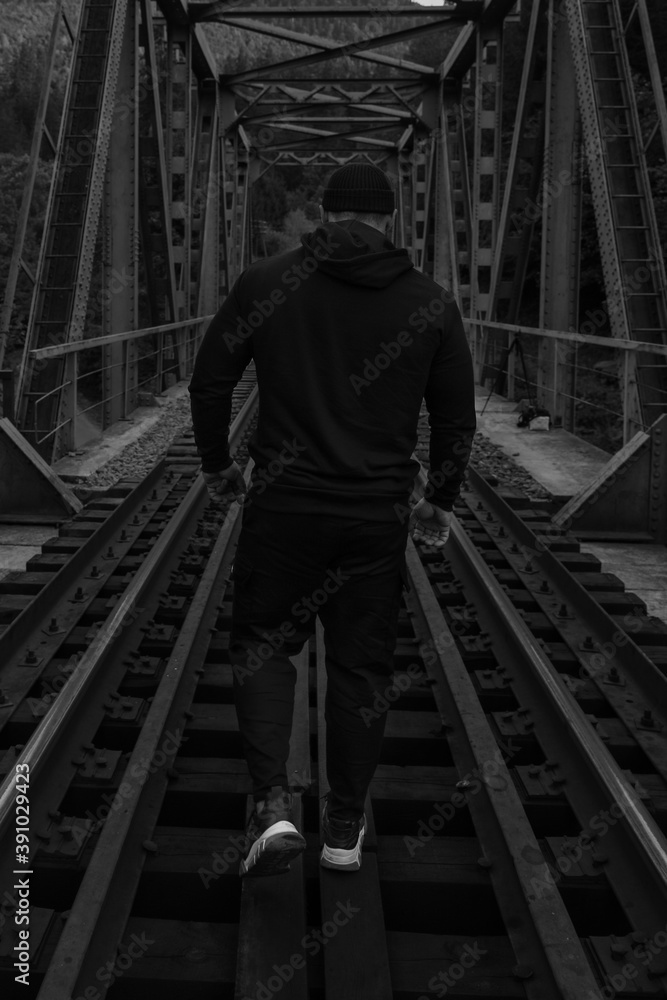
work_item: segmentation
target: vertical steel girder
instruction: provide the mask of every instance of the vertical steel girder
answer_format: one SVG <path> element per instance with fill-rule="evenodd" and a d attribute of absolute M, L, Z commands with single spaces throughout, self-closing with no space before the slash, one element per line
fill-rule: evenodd
<path fill-rule="evenodd" d="M 476 85 L 475 92 L 472 203 L 472 235 L 470 276 L 471 294 L 471 316 L 483 319 L 487 317 L 493 260 L 496 249 L 499 215 L 499 180 L 501 157 L 503 28 L 500 24 L 480 29 L 477 37 Z M 498 372 L 498 360 L 502 356 L 507 338 L 505 334 L 489 333 L 482 341 L 479 352 L 475 349 L 473 353 L 480 384 L 488 377 L 495 379 Z"/>
<path fill-rule="evenodd" d="M 112 135 L 114 109 L 129 0 L 116 0 L 108 53 L 102 104 L 96 138 L 93 169 L 91 175 L 82 251 L 79 261 L 79 271 L 67 341 L 79 341 L 84 339 L 93 269 L 95 244 L 100 221 L 102 201 L 104 196 L 104 181 Z M 65 363 L 66 383 L 60 395 L 60 404 L 56 421 L 56 430 L 54 446 L 54 457 L 59 457 L 76 445 L 74 430 L 76 421 L 78 369 L 76 353 L 68 356 Z"/>
<path fill-rule="evenodd" d="M 227 295 L 233 284 L 235 271 L 233 262 L 231 241 L 232 229 L 230 212 L 233 196 L 233 163 L 235 150 L 231 126 L 236 116 L 235 99 L 232 91 L 223 87 L 218 87 L 218 106 L 220 119 L 218 180 L 220 193 L 219 198 L 220 205 L 219 216 L 219 241 L 221 257 L 220 266 L 220 283 L 219 292 L 221 300 Z"/>
<path fill-rule="evenodd" d="M 196 314 L 203 303 L 210 313 L 217 305 L 215 250 L 217 240 L 215 207 L 208 211 L 217 151 L 216 85 L 211 86 L 199 109 L 193 85 L 191 27 L 154 21 L 151 0 L 84 0 L 68 86 L 62 128 L 21 373 L 20 418 L 23 432 L 49 461 L 76 446 L 78 361 L 76 353 L 35 363 L 30 353 L 34 348 L 85 339 L 91 322 L 106 335 L 138 327 L 139 251 L 143 251 L 147 296 L 154 325 Z M 107 426 L 135 407 L 139 382 L 137 341 L 101 348 L 102 426 Z M 184 331 L 157 343 L 159 387 L 166 353 L 172 378 L 185 378 L 191 351 Z M 92 284 L 101 217 L 101 287 Z M 155 32 L 166 34 L 166 69 L 161 67 Z M 201 266 L 202 245 L 212 252 L 205 278 Z M 191 132 L 196 117 L 199 125 L 195 143 Z"/>
<path fill-rule="evenodd" d="M 413 227 L 412 220 L 412 165 L 409 150 L 404 148 L 398 152 L 397 161 L 398 184 L 397 191 L 397 235 L 401 246 L 408 249 L 411 244 Z"/>
<path fill-rule="evenodd" d="M 441 85 L 431 88 L 424 94 L 421 107 L 421 118 L 431 130 L 427 140 L 419 143 L 420 151 L 423 158 L 423 183 L 417 187 L 420 194 L 423 187 L 423 209 L 420 205 L 418 217 L 421 231 L 419 267 L 424 273 L 433 278 L 435 263 L 435 245 L 438 240 L 440 218 L 436 214 L 441 201 L 438 197 L 437 181 L 438 173 L 438 141 L 442 101 Z"/>
<path fill-rule="evenodd" d="M 516 322 L 524 283 L 529 249 L 534 226 L 540 213 L 536 203 L 542 171 L 542 154 L 544 123 L 544 95 L 536 79 L 537 52 L 544 44 L 548 24 L 545 14 L 546 0 L 536 0 L 532 8 L 525 51 L 525 59 L 518 100 L 496 241 L 496 250 L 492 262 L 487 313 L 488 317 L 512 323 Z M 537 114 L 541 123 L 537 128 L 534 120 Z"/>
<path fill-rule="evenodd" d="M 156 25 L 163 22 L 153 22 L 151 0 L 141 0 L 142 26 L 140 42 L 143 47 L 146 78 L 146 90 L 141 100 L 139 182 L 143 255 L 147 294 L 152 325 L 175 321 L 176 283 L 172 244 L 170 236 L 170 200 L 164 132 L 162 122 L 162 102 L 160 86 L 162 75 L 158 62 L 156 43 Z"/>
<path fill-rule="evenodd" d="M 36 366 L 28 353 L 34 348 L 83 339 L 85 328 L 95 246 L 104 187 L 104 177 L 111 134 L 113 109 L 128 0 L 115 0 L 94 4 L 87 0 L 83 7 L 65 104 L 68 120 L 64 122 L 47 212 L 44 241 L 42 245 L 20 379 L 20 418 L 23 432 L 48 461 L 74 447 L 73 432 L 76 414 L 76 354 L 69 355 L 70 360 L 55 359 Z M 96 47 L 103 35 L 107 51 L 91 56 L 91 47 Z M 86 91 L 94 91 L 92 106 Z"/>
<path fill-rule="evenodd" d="M 581 110 L 587 160 L 598 232 L 607 299 L 607 310 L 612 336 L 664 344 L 667 327 L 667 311 L 665 269 L 641 135 L 641 131 L 618 2 L 614 0 L 565 0 Z M 624 420 L 624 439 L 652 423 L 667 404 L 667 381 L 664 368 L 655 368 L 656 356 L 646 353 L 629 359 L 629 377 L 625 379 Z"/>
<path fill-rule="evenodd" d="M 415 267 L 424 271 L 428 209 L 427 200 L 429 191 L 430 169 L 433 156 L 422 148 L 418 146 L 412 153 L 412 214 L 411 231 L 412 237 L 411 250 Z"/>
<path fill-rule="evenodd" d="M 435 281 L 450 288 L 458 303 L 461 298 L 461 287 L 457 253 L 456 206 L 452 177 L 452 151 L 448 142 L 448 118 L 454 110 L 452 97 L 448 101 L 442 100 L 439 110 L 438 125 L 432 137 L 435 159 L 433 215 L 433 277 Z"/>
<path fill-rule="evenodd" d="M 197 121 L 195 141 L 193 188 L 191 195 L 192 213 L 192 233 L 193 245 L 191 257 L 191 286 L 194 292 L 191 315 L 206 315 L 216 312 L 218 307 L 218 291 L 219 253 L 218 243 L 220 200 L 219 159 L 219 124 L 216 81 L 210 80 L 199 88 Z"/>
<path fill-rule="evenodd" d="M 453 216 L 453 240 L 452 244 L 453 260 L 452 281 L 457 290 L 458 301 L 464 316 L 471 316 L 471 290 L 470 279 L 472 248 L 472 226 L 471 189 L 465 131 L 465 121 L 466 107 L 475 103 L 472 95 L 463 96 L 462 87 L 456 93 L 445 97 L 442 122 L 443 136 L 443 163 L 446 157 L 451 197 L 451 212 Z M 442 243 L 445 238 L 441 233 L 437 243 Z"/>
<path fill-rule="evenodd" d="M 167 52 L 168 68 L 166 110 L 166 145 L 171 225 L 171 240 L 176 282 L 176 320 L 189 318 L 192 305 L 191 233 L 192 219 L 191 193 L 192 145 L 192 108 L 191 33 L 189 29 L 169 23 L 167 29 Z M 175 355 L 169 381 L 185 378 L 185 332 L 178 332 L 174 335 L 166 334 L 167 346 L 172 339 Z"/>
<path fill-rule="evenodd" d="M 138 278 L 137 259 L 139 247 L 139 222 L 136 192 L 136 173 L 139 160 L 137 114 L 139 63 L 138 26 L 138 11 L 135 3 L 128 7 L 119 69 L 117 95 L 112 128 L 114 141 L 110 144 L 106 178 L 105 221 L 106 235 L 103 263 L 103 334 L 118 333 L 136 328 L 138 319 Z M 110 345 L 102 349 L 103 381 L 103 426 L 107 426 L 127 415 L 128 409 L 134 409 L 137 383 L 136 341 Z"/>
<path fill-rule="evenodd" d="M 448 116 L 460 110 L 454 106 L 451 94 L 446 104 L 442 91 L 442 86 L 438 85 L 425 93 L 421 110 L 421 118 L 431 131 L 427 139 L 418 140 L 417 148 L 421 157 L 423 179 L 417 178 L 416 188 L 418 201 L 415 213 L 415 227 L 420 235 L 417 244 L 417 261 L 420 269 L 436 281 L 452 290 L 458 299 L 460 288 L 457 253 L 455 193 L 453 187 L 451 153 L 448 141 Z"/>
<path fill-rule="evenodd" d="M 547 90 L 542 217 L 543 221 L 540 293 L 540 326 L 550 329 L 577 331 L 578 327 L 579 272 L 581 237 L 582 171 L 581 126 L 573 62 L 566 20 L 556 17 L 558 0 L 549 0 L 548 18 L 552 28 L 548 38 L 547 61 Z M 544 340 L 538 347 L 538 372 L 539 402 L 549 410 L 553 418 L 560 418 L 563 427 L 571 432 L 574 428 L 575 373 L 577 345 L 555 340 Z"/>
<path fill-rule="evenodd" d="M 503 33 L 502 24 L 479 30 L 477 41 L 476 84 L 474 121 L 474 150 L 472 204 L 471 306 L 473 314 L 485 319 L 488 310 L 491 273 L 499 220 L 499 181 L 501 146 L 502 102 L 502 47 Z"/>
<path fill-rule="evenodd" d="M 222 87 L 219 94 L 221 127 L 220 172 L 222 239 L 224 246 L 224 281 L 228 290 L 250 260 L 251 251 L 250 224 L 250 192 L 252 181 L 259 175 L 257 167 L 251 178 L 250 144 L 243 129 L 236 122 L 237 115 L 233 90 Z"/>

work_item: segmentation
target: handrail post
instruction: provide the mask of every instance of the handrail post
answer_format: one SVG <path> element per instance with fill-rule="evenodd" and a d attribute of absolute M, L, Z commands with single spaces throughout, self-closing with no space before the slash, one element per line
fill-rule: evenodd
<path fill-rule="evenodd" d="M 629 351 L 623 351 L 623 422 L 622 426 L 623 442 L 624 446 L 630 440 L 629 420 L 629 374 L 630 364 Z"/>
<path fill-rule="evenodd" d="M 65 452 L 75 450 L 77 437 L 77 413 L 78 409 L 77 396 L 78 353 L 72 353 L 65 356 L 65 383 L 70 383 L 63 393 L 63 415 L 66 421 L 65 425 L 62 430 L 62 448 L 59 457 Z"/>
<path fill-rule="evenodd" d="M 156 393 L 158 394 L 162 392 L 164 388 L 163 382 L 164 350 L 164 331 L 159 331 L 157 335 L 157 367 L 156 369 L 157 385 Z"/>

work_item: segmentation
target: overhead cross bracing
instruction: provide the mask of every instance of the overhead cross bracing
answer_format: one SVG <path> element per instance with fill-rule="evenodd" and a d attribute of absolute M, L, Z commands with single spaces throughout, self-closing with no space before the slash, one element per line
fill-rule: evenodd
<path fill-rule="evenodd" d="M 483 0 L 426 6 L 415 3 L 245 3 L 174 0 L 83 0 L 40 260 L 33 270 L 35 288 L 19 388 L 17 418 L 23 432 L 49 462 L 76 446 L 78 415 L 94 383 L 103 426 L 129 414 L 143 387 L 162 389 L 173 378 L 185 378 L 206 317 L 214 312 L 253 253 L 253 192 L 286 168 L 332 168 L 358 157 L 380 165 L 393 176 L 399 206 L 394 239 L 408 249 L 416 266 L 454 289 L 468 323 L 478 378 L 484 385 L 531 396 L 565 427 L 581 434 L 598 419 L 612 428 L 602 445 L 612 451 L 667 411 L 667 360 L 660 157 L 667 158 L 667 112 L 652 31 L 656 23 L 655 0 L 534 0 Z M 634 89 L 638 52 L 646 52 L 645 78 L 655 110 L 647 134 Z M 599 248 L 599 294 L 592 308 L 582 276 L 593 239 Z M 528 372 L 518 371 L 515 338 L 523 343 Z M 217 42 L 230 36 L 245 54 Z M 92 337 L 98 354 L 79 350 Z"/>

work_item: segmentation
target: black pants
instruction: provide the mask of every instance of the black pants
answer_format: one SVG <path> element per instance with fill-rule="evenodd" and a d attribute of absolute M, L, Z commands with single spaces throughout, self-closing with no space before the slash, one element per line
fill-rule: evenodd
<path fill-rule="evenodd" d="M 326 653 L 327 687 L 325 714 L 327 725 L 327 775 L 330 787 L 330 812 L 342 819 L 356 818 L 362 814 L 367 789 L 377 766 L 387 713 L 372 710 L 375 693 L 384 693 L 391 683 L 399 607 L 404 573 L 407 524 L 363 521 L 322 515 L 270 512 L 251 504 L 244 509 L 242 528 L 233 570 L 235 588 L 230 656 L 233 667 L 235 699 L 244 752 L 257 800 L 272 786 L 289 787 L 286 772 L 297 672 L 290 660 L 314 632 L 317 615 L 323 624 Z"/>

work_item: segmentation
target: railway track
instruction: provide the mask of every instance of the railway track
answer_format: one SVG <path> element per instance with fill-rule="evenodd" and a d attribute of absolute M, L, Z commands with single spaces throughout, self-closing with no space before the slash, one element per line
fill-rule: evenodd
<path fill-rule="evenodd" d="M 232 703 L 232 678 L 227 656 L 232 590 L 229 573 L 239 526 L 239 508 L 207 506 L 192 440 L 186 436 L 145 482 L 119 486 L 85 507 L 20 575 L 1 582 L 0 689 L 0 986 L 10 991 L 27 955 L 29 984 L 20 995 L 48 1000 L 149 997 L 235 1000 L 469 997 L 545 1000 L 667 995 L 667 728 L 665 688 L 667 630 L 565 533 L 552 527 L 542 505 L 500 495 L 472 470 L 446 554 L 409 543 L 394 679 L 372 710 L 389 713 L 383 755 L 367 803 L 369 826 L 361 872 L 349 876 L 319 868 L 320 798 L 326 791 L 323 645 L 320 630 L 301 654 L 289 772 L 307 850 L 285 877 L 241 881 L 237 876 L 250 789 Z M 241 461 L 253 401 L 236 418 L 233 437 Z M 21 794 L 29 801 L 29 814 L 16 812 Z"/>

